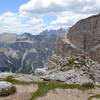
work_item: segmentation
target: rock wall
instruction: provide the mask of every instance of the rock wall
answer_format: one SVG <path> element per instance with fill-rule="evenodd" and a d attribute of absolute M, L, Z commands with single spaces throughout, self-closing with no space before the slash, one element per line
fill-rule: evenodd
<path fill-rule="evenodd" d="M 66 56 L 66 55 L 70 55 L 74 53 L 81 52 L 81 53 L 83 52 L 89 55 L 92 59 L 97 61 L 100 62 L 100 14 L 97 15 L 93 16 L 92 16 L 88 18 L 81 20 L 74 25 L 70 28 L 68 33 L 67 36 L 63 36 L 67 39 L 62 38 L 61 40 L 61 37 L 58 41 L 57 46 L 57 54 L 60 54 Z"/>

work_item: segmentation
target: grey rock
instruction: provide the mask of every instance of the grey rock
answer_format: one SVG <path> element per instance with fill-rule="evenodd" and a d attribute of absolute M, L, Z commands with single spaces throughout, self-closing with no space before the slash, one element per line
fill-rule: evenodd
<path fill-rule="evenodd" d="M 13 73 L 4 72 L 0 73 L 0 80 L 7 78 L 8 76 L 12 76 L 16 74 Z"/>
<path fill-rule="evenodd" d="M 74 70 L 70 70 L 65 72 L 59 71 L 55 73 L 54 73 L 41 77 L 45 80 L 54 81 L 58 81 L 63 82 L 69 84 L 81 84 L 89 82 L 94 82 L 90 79 L 89 78 L 89 77 L 85 76 L 87 75 L 84 75 L 82 71 L 77 70 L 73 69 Z"/>
<path fill-rule="evenodd" d="M 80 84 L 90 82 L 94 82 L 92 83 L 98 84 L 96 83 L 100 84 L 100 65 L 99 63 L 94 61 L 90 58 L 88 56 L 84 55 L 80 54 L 82 55 L 76 55 L 65 57 L 54 55 L 50 58 L 49 63 L 48 61 L 46 72 L 47 70 L 47 75 L 43 75 L 42 79 L 43 78 L 45 80 L 55 81 L 59 81 L 64 82 L 70 84 Z"/>
<path fill-rule="evenodd" d="M 1 81 L 0 84 L 0 91 L 2 91 L 10 89 L 13 85 L 11 83 L 3 81 Z"/>
<path fill-rule="evenodd" d="M 47 68 L 37 68 L 34 73 L 35 73 L 36 76 L 42 76 L 47 75 L 48 71 L 47 73 Z"/>
<path fill-rule="evenodd" d="M 43 81 L 43 79 L 39 78 L 41 77 L 31 75 L 23 74 L 15 74 L 13 77 L 14 79 L 27 82 L 36 82 Z"/>
<path fill-rule="evenodd" d="M 67 35 L 62 37 L 58 39 L 57 45 L 57 49 L 56 51 L 58 55 L 67 56 L 68 56 L 79 53 L 85 53 L 89 55 L 92 59 L 99 62 L 100 64 L 100 14 L 96 15 L 89 17 L 85 19 L 83 19 L 79 21 L 74 25 L 70 28 Z"/>

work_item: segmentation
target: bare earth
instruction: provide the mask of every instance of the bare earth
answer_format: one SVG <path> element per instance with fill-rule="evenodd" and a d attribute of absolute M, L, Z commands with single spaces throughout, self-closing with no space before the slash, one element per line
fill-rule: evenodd
<path fill-rule="evenodd" d="M 99 94 L 100 92 L 100 88 L 96 88 L 98 89 L 93 90 L 95 89 L 86 91 L 82 91 L 75 89 L 70 90 L 72 89 L 58 89 L 50 91 L 46 96 L 35 99 L 38 100 L 87 100 L 89 96 L 93 95 L 94 94 Z M 100 100 L 100 99 L 91 99 L 94 100 Z"/>
<path fill-rule="evenodd" d="M 16 93 L 11 95 L 7 97 L 0 97 L 0 100 L 28 100 L 32 95 L 38 88 L 38 86 L 36 85 L 30 84 L 32 85 L 15 85 L 17 89 L 17 92 Z"/>
<path fill-rule="evenodd" d="M 51 90 L 46 96 L 37 98 L 36 100 L 87 100 L 88 97 L 95 94 L 99 94 L 100 92 L 100 88 L 98 88 L 94 89 L 85 91 L 81 91 L 76 89 L 59 89 Z M 33 84 L 29 85 L 15 85 L 17 89 L 17 92 L 16 93 L 11 95 L 7 97 L 0 97 L 0 100 L 28 100 L 32 95 L 38 88 L 38 86 Z M 100 100 L 100 99 L 92 99 L 95 100 Z"/>

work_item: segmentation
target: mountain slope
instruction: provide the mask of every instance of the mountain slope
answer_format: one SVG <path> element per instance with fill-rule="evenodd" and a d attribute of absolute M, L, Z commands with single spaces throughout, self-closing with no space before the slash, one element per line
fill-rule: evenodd
<path fill-rule="evenodd" d="M 47 34 L 41 33 L 43 34 L 37 35 L 33 35 L 29 33 L 25 33 L 21 35 L 11 34 L 8 33 L 0 34 L 0 71 L 9 71 L 14 72 L 29 73 L 33 73 L 34 69 L 41 67 L 43 67 L 45 62 L 49 59 L 47 58 L 53 54 L 51 53 L 55 51 L 55 49 L 56 41 L 59 34 L 57 34 L 57 29 L 55 35 L 54 33 L 52 34 L 48 34 L 48 31 Z M 64 33 L 62 30 L 62 34 Z"/>
<path fill-rule="evenodd" d="M 59 51 L 63 51 L 61 52 L 60 53 L 63 55 L 70 55 L 77 52 L 84 53 L 85 53 L 90 56 L 93 60 L 100 62 L 100 14 L 96 15 L 95 15 L 85 19 L 79 21 L 74 25 L 70 28 L 68 34 L 66 36 L 62 36 L 66 39 L 64 39 L 61 37 L 58 41 L 57 47 L 58 45 L 58 47 L 63 45 L 63 47 L 62 48 L 58 48 L 58 55 L 59 53 Z"/>
<path fill-rule="evenodd" d="M 73 26 L 70 29 L 67 35 L 61 35 L 57 41 L 56 52 L 50 58 L 47 64 L 47 67 L 42 69 L 37 69 L 35 72 L 36 75 L 42 75 L 44 80 L 57 81 L 64 82 L 68 84 L 81 84 L 89 82 L 91 82 L 95 84 L 100 85 L 100 19 L 100 15 L 97 15 L 84 19 L 78 22 Z"/>

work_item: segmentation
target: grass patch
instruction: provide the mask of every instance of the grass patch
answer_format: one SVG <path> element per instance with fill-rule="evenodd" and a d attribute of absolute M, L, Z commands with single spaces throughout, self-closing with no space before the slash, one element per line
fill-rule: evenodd
<path fill-rule="evenodd" d="M 27 82 L 14 79 L 13 80 L 13 76 L 8 76 L 8 77 L 0 81 L 5 81 L 15 84 L 22 84 L 23 85 L 32 84 L 34 82 Z"/>
<path fill-rule="evenodd" d="M 94 84 L 89 82 L 90 83 L 86 83 L 82 84 L 82 88 L 83 87 L 87 89 L 91 89 L 95 88 L 95 85 Z"/>
<path fill-rule="evenodd" d="M 100 99 L 100 94 L 96 94 L 96 95 L 91 96 L 87 99 L 89 100 L 92 100 L 93 98 Z"/>
<path fill-rule="evenodd" d="M 90 83 L 85 84 L 81 85 L 73 85 L 60 83 L 54 82 L 56 83 L 52 82 L 39 82 L 35 83 L 38 84 L 38 89 L 32 96 L 29 100 L 33 100 L 37 98 L 38 97 L 44 96 L 45 95 L 51 90 L 53 90 L 57 88 L 68 89 L 74 89 L 85 90 L 94 88 L 94 86 L 91 86 L 89 85 Z M 89 87 L 88 88 L 88 86 L 89 86 Z"/>
<path fill-rule="evenodd" d="M 16 88 L 17 87 L 13 86 L 7 90 L 4 90 L 0 91 L 0 96 L 2 97 L 7 96 L 16 92 Z"/>
<path fill-rule="evenodd" d="M 95 85 L 92 83 L 87 83 L 80 85 L 66 84 L 65 83 L 53 82 L 41 81 L 43 82 L 27 82 L 14 79 L 13 78 L 12 76 L 8 76 L 8 77 L 1 81 L 5 81 L 15 84 L 20 84 L 25 85 L 30 84 L 34 84 L 38 85 L 38 90 L 34 93 L 33 94 L 29 99 L 29 100 L 33 100 L 37 98 L 37 97 L 41 97 L 45 95 L 51 90 L 53 90 L 57 88 L 66 89 L 78 89 L 83 91 L 86 90 L 95 88 Z M 95 97 L 93 95 L 91 98 L 90 96 L 88 100 L 92 100 L 90 99 Z M 8 94 L 9 96 L 9 91 Z M 96 96 L 98 97 L 97 94 Z"/>

